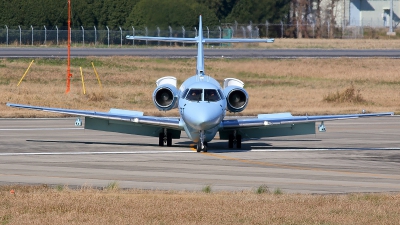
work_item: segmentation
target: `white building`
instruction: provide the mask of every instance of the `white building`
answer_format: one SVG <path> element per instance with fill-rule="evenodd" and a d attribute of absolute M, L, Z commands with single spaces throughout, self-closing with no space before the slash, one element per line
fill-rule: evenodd
<path fill-rule="evenodd" d="M 388 27 L 390 22 L 390 8 L 391 0 L 340 0 L 335 3 L 334 13 L 336 18 L 336 26 L 360 26 L 383 27 Z M 400 5 L 399 0 L 393 0 L 393 26 L 396 26 L 400 21 L 399 17 L 400 15 Z M 333 0 L 321 0 L 326 4 L 325 2 L 329 3 Z"/>

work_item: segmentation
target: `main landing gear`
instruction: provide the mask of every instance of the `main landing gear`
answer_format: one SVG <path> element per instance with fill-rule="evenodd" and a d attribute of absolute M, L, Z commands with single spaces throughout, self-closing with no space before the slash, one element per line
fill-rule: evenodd
<path fill-rule="evenodd" d="M 165 142 L 167 145 L 168 146 L 172 146 L 172 134 L 167 132 L 167 129 L 164 129 L 164 132 L 161 132 L 159 135 L 159 146 L 164 146 Z"/>
<path fill-rule="evenodd" d="M 204 141 L 205 138 L 204 131 L 200 131 L 200 139 L 197 144 L 196 149 L 197 152 L 202 152 L 200 151 L 207 152 L 208 148 L 208 143 Z"/>
<path fill-rule="evenodd" d="M 234 144 L 236 145 L 236 148 L 240 149 L 242 146 L 242 136 L 240 134 L 236 134 L 236 131 L 234 131 L 234 133 L 229 135 L 228 147 L 231 148 L 233 148 Z"/>

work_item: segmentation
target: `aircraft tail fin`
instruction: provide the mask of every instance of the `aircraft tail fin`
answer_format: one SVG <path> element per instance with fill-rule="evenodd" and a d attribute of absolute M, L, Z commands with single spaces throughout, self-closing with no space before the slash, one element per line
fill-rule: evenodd
<path fill-rule="evenodd" d="M 199 19 L 199 29 L 198 36 L 193 38 L 188 38 L 166 37 L 159 37 L 137 36 L 126 36 L 126 39 L 131 40 L 159 41 L 166 42 L 194 43 L 198 44 L 197 45 L 197 60 L 196 75 L 203 76 L 205 75 L 204 64 L 204 43 L 273 43 L 275 39 L 244 39 L 242 38 L 238 39 L 234 38 L 230 39 L 205 38 L 203 36 L 202 21 L 202 17 L 200 14 Z"/>

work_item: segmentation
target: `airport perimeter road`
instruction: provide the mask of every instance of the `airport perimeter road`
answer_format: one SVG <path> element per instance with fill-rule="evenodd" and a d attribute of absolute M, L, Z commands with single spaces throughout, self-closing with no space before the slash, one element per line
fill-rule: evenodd
<path fill-rule="evenodd" d="M 245 141 L 242 150 L 227 150 L 227 142 L 218 140 L 209 143 L 209 153 L 196 153 L 187 137 L 173 141 L 173 147 L 159 147 L 157 138 L 153 138 L 85 130 L 74 127 L 74 119 L 0 119 L 0 184 L 38 184 L 105 187 L 109 182 L 118 181 L 120 187 L 127 188 L 174 190 L 200 190 L 207 185 L 211 185 L 212 190 L 251 190 L 265 184 L 272 190 L 279 188 L 285 192 L 306 193 L 390 192 L 400 190 L 400 117 L 389 117 L 326 122 L 327 132 L 314 135 Z"/>
<path fill-rule="evenodd" d="M 345 57 L 375 57 L 396 58 L 400 58 L 400 51 L 396 50 L 354 50 L 348 49 L 336 50 L 320 49 L 240 49 L 218 48 L 205 48 L 205 57 L 215 57 L 236 58 L 305 58 L 322 58 Z M 94 56 L 98 57 L 119 56 L 138 56 L 145 57 L 168 58 L 189 58 L 197 56 L 197 50 L 194 48 L 155 48 L 135 48 L 71 48 L 71 57 L 83 57 Z M 14 57 L 19 58 L 23 57 L 34 58 L 67 58 L 67 48 L 32 48 L 4 47 L 0 49 L 0 58 L 9 58 Z"/>

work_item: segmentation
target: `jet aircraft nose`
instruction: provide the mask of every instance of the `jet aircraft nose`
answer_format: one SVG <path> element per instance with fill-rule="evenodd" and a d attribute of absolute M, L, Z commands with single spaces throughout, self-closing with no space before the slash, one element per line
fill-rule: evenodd
<path fill-rule="evenodd" d="M 222 115 L 223 111 L 221 106 L 219 104 L 207 103 L 192 103 L 185 106 L 183 113 L 182 118 L 186 124 L 195 129 L 200 130 L 207 130 L 219 125 L 222 119 Z"/>

